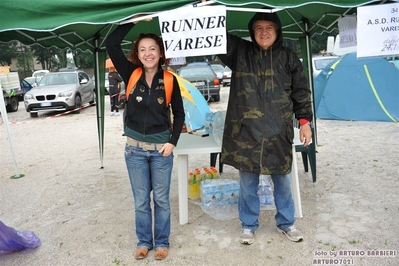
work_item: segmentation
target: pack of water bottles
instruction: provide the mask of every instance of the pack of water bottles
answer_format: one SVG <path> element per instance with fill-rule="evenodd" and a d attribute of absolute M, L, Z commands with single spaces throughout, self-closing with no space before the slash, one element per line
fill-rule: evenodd
<path fill-rule="evenodd" d="M 270 210 L 275 209 L 274 197 L 273 195 L 272 180 L 270 175 L 261 175 L 260 174 L 259 179 L 258 193 L 260 201 L 260 209 L 263 210 Z"/>

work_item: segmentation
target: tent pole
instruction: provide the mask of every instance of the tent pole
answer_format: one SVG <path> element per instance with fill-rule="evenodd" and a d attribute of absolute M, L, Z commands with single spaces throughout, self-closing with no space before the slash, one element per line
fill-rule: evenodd
<path fill-rule="evenodd" d="M 3 118 L 4 124 L 6 128 L 7 133 L 11 149 L 12 156 L 14 164 L 15 172 L 16 173 L 15 175 L 10 177 L 11 179 L 15 179 L 19 178 L 24 177 L 24 174 L 19 174 L 16 160 L 14 152 L 11 134 L 9 126 L 8 115 L 6 110 L 5 103 L 3 95 L 1 95 L 0 98 L 0 110 L 2 118 Z M 1 86 L 1 81 L 0 83 L 0 88 Z"/>
<path fill-rule="evenodd" d="M 104 65 L 101 69 L 100 64 L 105 64 L 105 52 L 103 57 L 104 60 L 100 61 L 100 55 L 99 51 L 100 49 L 98 45 L 98 37 L 95 40 L 95 46 L 96 48 L 94 52 L 95 70 L 96 82 L 95 87 L 96 85 L 96 105 L 97 121 L 97 125 L 99 141 L 100 163 L 100 168 L 103 169 L 103 159 L 104 137 L 104 94 L 103 90 L 105 79 L 105 74 Z"/>
<path fill-rule="evenodd" d="M 311 41 L 309 33 L 309 27 L 308 20 L 303 18 L 303 22 L 305 27 L 306 36 L 305 34 L 306 47 L 307 63 L 308 73 L 309 87 L 311 91 L 311 100 L 313 112 L 313 120 L 314 132 L 314 136 L 312 136 L 313 140 L 312 140 L 316 145 L 317 148 L 317 133 L 316 116 L 316 112 L 314 98 L 314 88 L 313 77 L 312 58 Z"/>

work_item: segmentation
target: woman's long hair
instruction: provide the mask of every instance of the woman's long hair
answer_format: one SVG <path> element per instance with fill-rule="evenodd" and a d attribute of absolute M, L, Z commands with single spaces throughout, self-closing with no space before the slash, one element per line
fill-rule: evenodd
<path fill-rule="evenodd" d="M 143 65 L 139 59 L 138 56 L 138 46 L 141 40 L 145 38 L 149 38 L 154 40 L 159 47 L 160 51 L 161 58 L 160 58 L 158 67 L 160 68 L 164 65 L 167 67 L 169 65 L 170 59 L 166 59 L 165 56 L 165 51 L 162 39 L 158 36 L 152 33 L 142 33 L 137 36 L 136 40 L 135 40 L 128 59 L 135 64 L 140 66 L 143 67 Z"/>

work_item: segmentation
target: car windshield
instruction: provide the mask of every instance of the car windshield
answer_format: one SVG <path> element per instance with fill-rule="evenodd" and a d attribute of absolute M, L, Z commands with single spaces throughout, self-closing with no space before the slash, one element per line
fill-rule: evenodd
<path fill-rule="evenodd" d="M 58 74 L 45 75 L 41 80 L 39 84 L 39 86 L 46 86 L 57 85 L 72 84 L 76 84 L 77 82 L 77 75 L 74 73 L 56 73 Z"/>
<path fill-rule="evenodd" d="M 215 76 L 211 68 L 205 67 L 192 67 L 188 68 L 183 68 L 179 71 L 179 75 L 184 78 L 196 76 L 199 77 Z"/>
<path fill-rule="evenodd" d="M 213 65 L 211 66 L 214 71 L 217 72 L 224 72 L 224 67 L 221 65 Z"/>

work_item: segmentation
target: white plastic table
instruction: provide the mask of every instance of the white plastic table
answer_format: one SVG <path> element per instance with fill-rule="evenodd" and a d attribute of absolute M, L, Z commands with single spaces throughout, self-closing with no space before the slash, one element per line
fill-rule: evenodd
<path fill-rule="evenodd" d="M 178 185 L 179 207 L 179 220 L 180 224 L 188 224 L 188 171 L 189 173 L 188 164 L 188 154 L 208 154 L 221 152 L 221 146 L 217 144 L 217 143 L 212 135 L 205 137 L 203 137 L 186 133 L 182 133 L 180 137 L 177 145 L 173 152 L 177 156 L 178 170 Z M 300 145 L 299 138 L 299 133 L 296 132 L 296 136 L 294 140 L 293 149 L 292 183 L 291 184 L 294 204 L 295 206 L 295 216 L 301 218 L 302 216 L 301 201 L 299 188 L 297 164 L 295 149 L 295 145 Z"/>
<path fill-rule="evenodd" d="M 217 144 L 213 136 L 211 135 L 204 137 L 193 135 L 186 133 L 181 133 L 178 143 L 173 152 L 177 156 L 178 168 L 178 184 L 179 206 L 179 218 L 180 224 L 184 224 L 188 223 L 188 158 L 188 154 L 208 154 L 209 157 L 211 153 L 217 153 L 221 152 L 221 146 Z"/>

